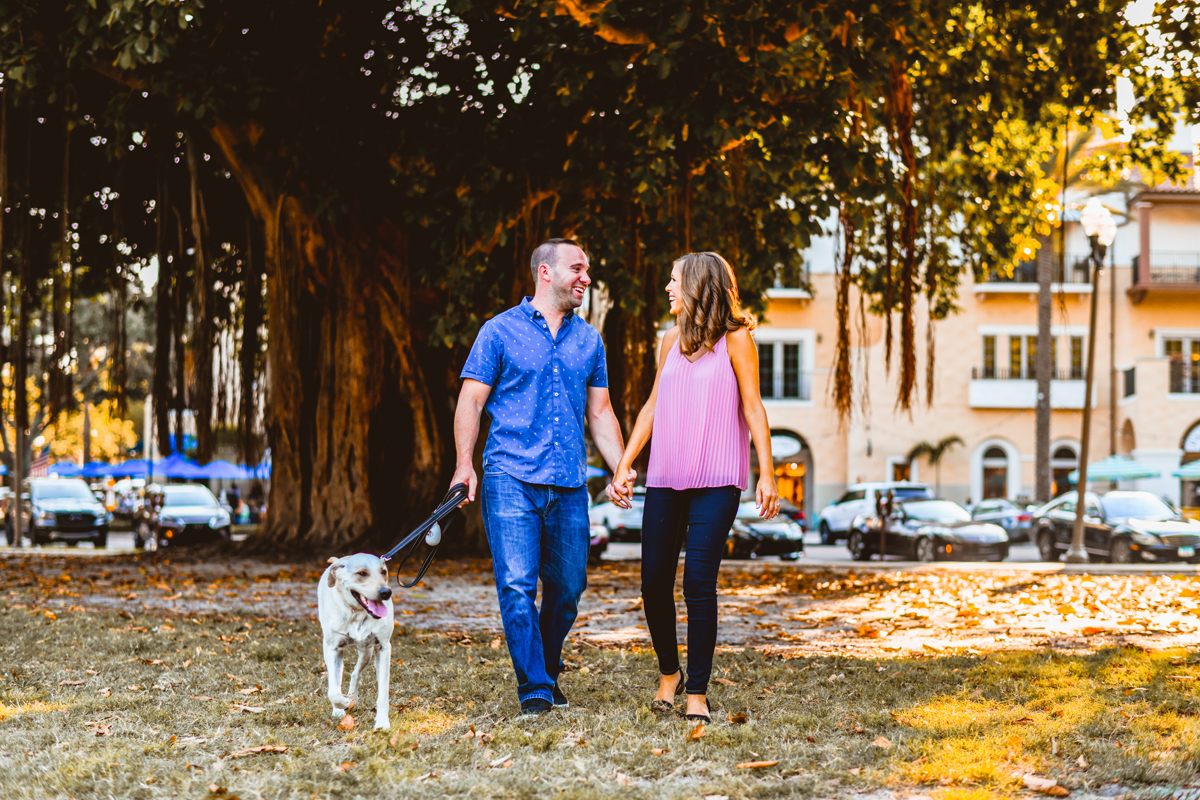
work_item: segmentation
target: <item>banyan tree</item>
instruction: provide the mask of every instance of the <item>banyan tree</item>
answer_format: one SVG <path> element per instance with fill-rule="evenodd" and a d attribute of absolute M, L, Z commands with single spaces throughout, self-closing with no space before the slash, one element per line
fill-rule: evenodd
<path fill-rule="evenodd" d="M 527 254 L 544 237 L 570 235 L 583 242 L 612 305 L 603 322 L 614 406 L 628 427 L 652 382 L 656 326 L 662 318 L 661 288 L 673 257 L 693 249 L 717 249 L 729 257 L 752 309 L 776 279 L 802 281 L 803 250 L 823 225 L 837 225 L 840 259 L 835 406 L 850 414 L 859 384 L 850 353 L 863 315 L 883 315 L 903 409 L 933 393 L 916 375 L 916 352 L 935 341 L 917 342 L 913 320 L 919 302 L 937 319 L 951 312 L 962 272 L 1005 270 L 1054 223 L 1043 164 L 1064 124 L 1086 126 L 1115 105 L 1115 76 L 1132 81 L 1129 147 L 1094 169 L 1115 174 L 1132 163 L 1172 177 L 1182 166 L 1163 146 L 1180 115 L 1200 113 L 1194 33 L 1168 8 L 1158 13 L 1155 37 L 1124 18 L 1126 2 L 1080 8 L 1065 2 L 892 2 L 491 0 L 61 0 L 0 6 L 0 70 L 4 75 L 0 250 L 16 353 L 7 352 L 18 429 L 28 428 L 27 378 L 43 376 L 38 408 L 69 404 L 77 378 L 71 317 L 78 297 L 108 297 L 107 398 L 120 406 L 128 395 L 126 293 L 129 270 L 156 263 L 152 399 L 160 452 L 173 447 L 170 410 L 195 414 L 197 458 L 212 457 L 216 431 L 234 430 L 242 458 L 253 463 L 269 448 L 273 468 L 268 519 L 257 539 L 272 546 L 331 548 L 391 538 L 444 491 L 453 462 L 450 426 L 459 366 L 481 322 L 531 290 Z M 1194 0 L 1174 3 L 1195 16 Z"/>

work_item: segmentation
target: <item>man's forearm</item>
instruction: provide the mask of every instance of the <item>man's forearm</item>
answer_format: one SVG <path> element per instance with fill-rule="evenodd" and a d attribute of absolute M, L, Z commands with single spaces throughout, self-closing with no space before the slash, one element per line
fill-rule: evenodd
<path fill-rule="evenodd" d="M 594 443 L 607 464 L 614 475 L 622 457 L 624 446 L 620 426 L 610 406 L 591 420 L 591 430 Z"/>
<path fill-rule="evenodd" d="M 454 432 L 456 452 L 456 466 L 470 465 L 473 461 L 473 457 L 479 431 L 481 409 L 476 407 L 474 403 L 465 398 L 460 398 L 456 411 L 454 422 Z"/>

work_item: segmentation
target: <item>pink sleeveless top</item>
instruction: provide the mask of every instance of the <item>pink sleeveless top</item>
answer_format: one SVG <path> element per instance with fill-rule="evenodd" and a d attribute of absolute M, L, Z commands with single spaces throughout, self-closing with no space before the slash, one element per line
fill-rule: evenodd
<path fill-rule="evenodd" d="M 726 337 L 722 336 L 713 349 L 692 363 L 681 353 L 678 339 L 668 353 L 659 382 L 646 483 L 650 487 L 663 487 L 677 490 L 736 486 L 744 491 L 747 487 L 749 464 L 749 432 L 742 406 L 738 383 L 726 346 Z"/>

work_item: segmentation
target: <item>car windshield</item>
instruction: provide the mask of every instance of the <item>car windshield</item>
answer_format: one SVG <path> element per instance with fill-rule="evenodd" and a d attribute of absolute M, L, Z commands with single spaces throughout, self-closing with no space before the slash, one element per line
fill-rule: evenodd
<path fill-rule="evenodd" d="M 909 518 L 921 521 L 946 522 L 968 521 L 972 518 L 967 511 L 955 503 L 948 501 L 923 501 L 905 503 L 903 507 L 904 511 Z"/>
<path fill-rule="evenodd" d="M 81 482 L 70 481 L 54 482 L 35 485 L 32 489 L 32 497 L 37 500 L 60 499 L 72 499 L 91 502 L 95 500 L 90 490 Z"/>
<path fill-rule="evenodd" d="M 927 487 L 905 486 L 890 489 L 896 499 L 921 498 L 928 498 L 932 499 L 933 495 Z"/>
<path fill-rule="evenodd" d="M 1113 494 L 1101 497 L 1100 501 L 1106 518 L 1110 520 L 1120 520 L 1133 518 L 1148 520 L 1163 520 L 1174 519 L 1177 515 L 1168 505 L 1154 495 L 1142 493 L 1135 494 Z"/>
<path fill-rule="evenodd" d="M 192 486 L 180 486 L 176 487 L 165 487 L 164 492 L 164 506 L 204 506 L 217 507 L 218 503 L 210 491 L 204 487 Z"/>

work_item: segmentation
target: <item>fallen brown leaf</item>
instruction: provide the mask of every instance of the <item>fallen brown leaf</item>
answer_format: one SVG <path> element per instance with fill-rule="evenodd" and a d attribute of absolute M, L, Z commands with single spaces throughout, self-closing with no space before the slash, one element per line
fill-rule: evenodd
<path fill-rule="evenodd" d="M 1087 636 L 1101 634 L 1107 632 L 1107 629 L 1093 626 L 1089 626 L 1082 629 L 1082 635 Z"/>
<path fill-rule="evenodd" d="M 190 699 L 200 701 L 210 701 L 214 698 L 207 696 L 201 695 L 199 696 L 193 696 L 188 698 Z"/>
<path fill-rule="evenodd" d="M 340 722 L 338 723 L 337 728 L 345 732 L 349 732 L 353 730 L 355 726 L 355 722 L 353 718 L 350 714 L 346 714 Z"/>
<path fill-rule="evenodd" d="M 1188 682 L 1194 681 L 1198 680 L 1196 676 L 1182 675 L 1168 675 L 1166 679 L 1170 680 Z"/>
<path fill-rule="evenodd" d="M 1012 724 L 1023 725 L 1034 724 L 1035 720 L 1031 718 L 1026 717 L 1015 720 Z"/>
<path fill-rule="evenodd" d="M 652 748 L 651 753 L 655 755 L 663 755 L 670 752 L 670 749 L 658 748 Z"/>
<path fill-rule="evenodd" d="M 242 694 L 249 695 L 261 691 L 261 686 L 257 685 L 253 687 L 240 690 L 238 691 Z"/>
<path fill-rule="evenodd" d="M 754 769 L 765 768 L 775 766 L 779 763 L 776 759 L 769 761 L 759 761 L 745 762 L 735 765 L 739 769 Z"/>
<path fill-rule="evenodd" d="M 729 714 L 729 723 L 737 725 L 745 724 L 748 720 L 747 715 L 743 712 L 738 712 L 735 714 Z"/>
<path fill-rule="evenodd" d="M 225 758 L 240 758 L 268 752 L 287 752 L 289 747 L 282 745 L 266 746 L 262 746 L 247 748 L 229 753 L 220 757 Z"/>
<path fill-rule="evenodd" d="M 490 762 L 489 767 L 495 768 L 506 764 L 511 765 L 512 761 L 512 755 L 505 755 Z"/>
<path fill-rule="evenodd" d="M 696 741 L 707 736 L 706 729 L 704 724 L 699 724 L 690 730 L 688 734 L 688 740 Z"/>
<path fill-rule="evenodd" d="M 66 680 L 60 681 L 58 685 L 63 686 L 69 685 L 71 686 L 78 685 L 82 685 L 86 683 L 86 679 L 81 679 L 79 680 Z"/>
<path fill-rule="evenodd" d="M 50 620 L 57 620 L 57 616 L 53 611 L 46 610 L 44 613 L 45 617 Z"/>
<path fill-rule="evenodd" d="M 346 772 L 355 767 L 357 762 L 343 762 L 336 768 L 337 771 Z"/>
<path fill-rule="evenodd" d="M 266 709 L 263 707 L 256 707 L 240 704 L 233 704 L 230 710 L 239 710 L 251 713 L 263 713 Z"/>
<path fill-rule="evenodd" d="M 712 678 L 715 682 L 725 686 L 731 687 L 740 685 L 736 682 L 722 677 Z"/>
<path fill-rule="evenodd" d="M 805 738 L 807 742 L 812 743 L 816 743 L 816 739 L 810 736 L 806 736 Z"/>
<path fill-rule="evenodd" d="M 891 748 L 891 742 L 886 738 L 880 735 L 877 739 L 872 742 L 872 746 L 878 747 L 885 750 Z"/>

